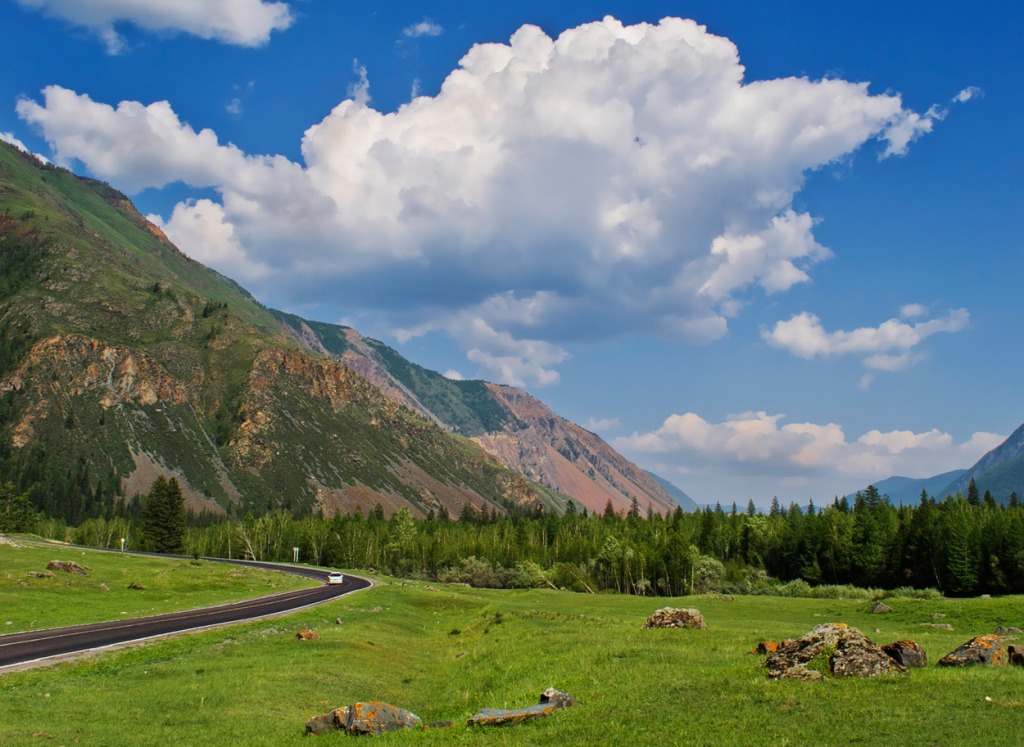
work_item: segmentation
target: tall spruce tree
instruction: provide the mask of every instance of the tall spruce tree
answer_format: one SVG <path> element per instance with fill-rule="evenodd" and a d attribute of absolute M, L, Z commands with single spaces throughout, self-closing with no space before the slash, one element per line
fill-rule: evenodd
<path fill-rule="evenodd" d="M 184 498 L 176 478 L 168 479 L 161 474 L 154 482 L 144 504 L 144 535 L 147 547 L 155 552 L 168 553 L 183 553 L 186 521 Z"/>

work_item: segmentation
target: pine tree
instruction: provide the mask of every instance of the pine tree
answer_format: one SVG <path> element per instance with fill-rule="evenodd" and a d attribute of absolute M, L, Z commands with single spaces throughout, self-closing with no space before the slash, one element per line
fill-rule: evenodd
<path fill-rule="evenodd" d="M 155 480 L 145 501 L 143 510 L 144 524 L 144 536 L 147 547 L 155 552 L 166 553 L 183 553 L 186 521 L 184 498 L 176 478 L 167 479 L 162 475 Z"/>

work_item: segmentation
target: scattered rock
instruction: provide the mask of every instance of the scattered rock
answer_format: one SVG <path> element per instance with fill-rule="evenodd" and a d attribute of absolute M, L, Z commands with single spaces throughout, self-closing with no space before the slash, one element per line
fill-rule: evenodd
<path fill-rule="evenodd" d="M 997 666 L 1006 666 L 1008 657 L 1001 638 L 996 635 L 989 634 L 976 637 L 966 642 L 948 654 L 938 661 L 938 666 L 965 666 L 977 664 L 983 664 Z"/>
<path fill-rule="evenodd" d="M 643 629 L 660 628 L 673 628 L 706 629 L 707 625 L 700 611 L 696 609 L 681 609 L 666 607 L 658 610 L 651 615 L 643 626 Z"/>
<path fill-rule="evenodd" d="M 765 661 L 769 679 L 819 680 L 828 675 L 839 677 L 872 677 L 884 674 L 905 674 L 908 670 L 894 660 L 856 628 L 843 623 L 827 623 L 817 626 L 799 639 L 782 643 Z"/>
<path fill-rule="evenodd" d="M 335 624 L 337 625 L 341 625 L 343 622 L 342 618 L 339 617 L 335 619 Z"/>
<path fill-rule="evenodd" d="M 525 721 L 549 716 L 557 710 L 574 706 L 576 702 L 571 694 L 550 687 L 541 693 L 538 705 L 513 710 L 495 709 L 488 708 L 480 710 L 467 721 L 468 726 L 496 726 L 521 723 Z"/>
<path fill-rule="evenodd" d="M 874 614 L 883 614 L 890 613 L 894 610 L 882 601 L 877 601 L 871 605 L 868 611 Z"/>
<path fill-rule="evenodd" d="M 379 606 L 375 606 L 369 610 L 373 613 L 378 613 L 383 611 L 383 608 Z"/>
<path fill-rule="evenodd" d="M 47 565 L 47 569 L 53 571 L 61 571 L 78 575 L 87 575 L 88 569 L 72 561 L 66 561 L 52 560 Z"/>
<path fill-rule="evenodd" d="M 945 630 L 950 631 L 955 630 L 951 624 L 941 623 L 922 623 L 921 626 L 924 627 L 928 627 L 939 630 Z"/>
<path fill-rule="evenodd" d="M 6 537 L 0 536 L 0 545 L 9 546 L 13 548 L 19 548 L 20 546 L 14 541 Z"/>
<path fill-rule="evenodd" d="M 376 735 L 419 727 L 423 724 L 421 719 L 411 712 L 380 701 L 367 701 L 344 706 L 311 718 L 306 725 L 306 733 L 317 735 L 329 731 L 343 731 L 352 735 L 372 734 Z"/>
<path fill-rule="evenodd" d="M 1005 627 L 1001 625 L 994 630 L 994 634 L 1002 636 L 1020 634 L 1022 629 L 1015 627 Z"/>
<path fill-rule="evenodd" d="M 945 613 L 933 613 L 931 616 L 933 620 L 942 619 L 946 617 Z"/>
<path fill-rule="evenodd" d="M 549 687 L 541 693 L 539 704 L 553 703 L 557 709 L 566 708 L 576 705 L 575 699 L 568 693 L 560 691 L 552 687 Z"/>
<path fill-rule="evenodd" d="M 913 641 L 904 639 L 896 641 L 882 647 L 883 651 L 899 664 L 907 668 L 920 668 L 927 666 L 927 656 L 925 651 L 920 645 Z"/>
<path fill-rule="evenodd" d="M 320 638 L 319 633 L 309 629 L 305 629 L 298 632 L 295 637 L 298 640 L 319 640 Z"/>
<path fill-rule="evenodd" d="M 1009 645 L 1008 652 L 1009 664 L 1013 666 L 1024 666 L 1024 648 L 1013 645 Z"/>
<path fill-rule="evenodd" d="M 132 582 L 134 583 L 129 584 L 127 588 L 133 590 L 145 590 L 145 587 L 135 582 Z"/>
<path fill-rule="evenodd" d="M 103 591 L 109 591 L 109 586 L 105 583 L 100 583 L 99 585 L 99 589 Z"/>
<path fill-rule="evenodd" d="M 49 571 L 28 571 L 27 575 L 34 578 L 54 578 L 55 574 Z"/>

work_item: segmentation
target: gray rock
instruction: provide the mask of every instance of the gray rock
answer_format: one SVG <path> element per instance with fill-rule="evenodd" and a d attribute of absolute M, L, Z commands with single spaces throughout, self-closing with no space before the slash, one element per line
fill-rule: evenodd
<path fill-rule="evenodd" d="M 782 643 L 765 661 L 769 679 L 819 680 L 826 676 L 841 677 L 872 677 L 884 674 L 906 674 L 906 668 L 894 660 L 856 628 L 843 623 L 830 623 L 817 626 L 799 639 Z"/>
<path fill-rule="evenodd" d="M 882 647 L 883 651 L 899 664 L 908 668 L 920 668 L 927 666 L 927 656 L 925 651 L 920 645 L 913 641 L 904 639 L 896 641 Z"/>
<path fill-rule="evenodd" d="M 311 718 L 306 725 L 306 733 L 311 734 L 321 734 L 327 731 L 343 731 L 352 735 L 372 734 L 376 735 L 423 726 L 421 719 L 411 712 L 380 701 L 367 701 L 344 706 Z"/>
<path fill-rule="evenodd" d="M 651 615 L 642 627 L 646 629 L 657 628 L 673 628 L 706 629 L 707 625 L 700 611 L 696 609 L 681 609 L 666 607 L 658 610 Z"/>
<path fill-rule="evenodd" d="M 486 708 L 479 711 L 467 720 L 467 726 L 495 726 L 521 723 L 530 720 L 550 716 L 558 707 L 553 703 L 543 703 L 538 705 L 512 710 Z"/>

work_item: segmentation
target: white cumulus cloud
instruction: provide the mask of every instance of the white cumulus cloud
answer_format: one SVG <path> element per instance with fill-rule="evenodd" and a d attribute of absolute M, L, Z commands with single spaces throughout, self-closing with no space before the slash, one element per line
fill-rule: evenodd
<path fill-rule="evenodd" d="M 416 38 L 424 36 L 438 36 L 442 34 L 444 30 L 442 26 L 425 17 L 422 21 L 404 28 L 402 32 L 403 36 L 411 38 Z"/>
<path fill-rule="evenodd" d="M 41 131 L 61 163 L 77 162 L 127 192 L 179 182 L 219 194 L 219 215 L 201 200 L 181 203 L 165 223 L 169 235 L 189 254 L 211 256 L 188 225 L 218 225 L 220 268 L 250 279 L 273 267 L 273 276 L 251 286 L 257 295 L 280 306 L 321 301 L 324 317 L 359 309 L 390 329 L 442 331 L 456 338 L 481 369 L 515 381 L 553 383 L 568 344 L 581 339 L 610 338 L 639 330 L 685 341 L 711 342 L 727 333 L 728 320 L 759 294 L 779 293 L 810 279 L 810 268 L 830 253 L 813 238 L 814 217 L 793 207 L 806 173 L 840 160 L 878 138 L 885 156 L 902 154 L 912 140 L 930 129 L 937 116 L 910 111 L 894 93 L 871 94 L 867 83 L 799 78 L 746 81 L 736 46 L 692 21 L 671 18 L 629 27 L 610 17 L 550 37 L 534 25 L 521 27 L 508 42 L 474 45 L 434 96 L 418 96 L 394 112 L 380 112 L 370 106 L 368 72 L 358 64 L 350 97 L 302 135 L 302 164 L 280 156 L 247 154 L 213 133 L 181 121 L 169 102 L 105 104 L 55 85 L 43 90 L 43 102 L 21 100 L 17 112 Z M 189 211 L 206 211 L 190 224 Z"/>
<path fill-rule="evenodd" d="M 124 42 L 114 26 L 125 21 L 152 32 L 178 31 L 235 45 L 254 47 L 266 43 L 272 31 L 287 29 L 294 21 L 287 3 L 257 0 L 133 0 L 15 0 L 23 6 L 92 30 L 103 39 L 110 54 L 123 52 Z"/>
<path fill-rule="evenodd" d="M 611 443 L 628 456 L 657 458 L 664 469 L 687 475 L 695 483 L 702 477 L 714 485 L 741 484 L 744 477 L 758 494 L 744 493 L 739 496 L 716 496 L 710 500 L 765 499 L 765 486 L 789 485 L 801 489 L 798 496 L 805 499 L 807 486 L 821 485 L 823 480 L 841 480 L 842 484 L 829 484 L 824 493 L 813 497 L 819 504 L 846 490 L 895 475 L 925 477 L 970 466 L 1006 438 L 998 434 L 979 432 L 959 444 L 950 434 L 934 429 L 920 433 L 904 430 L 889 431 L 871 430 L 856 438 L 849 438 L 838 424 L 784 423 L 785 415 L 760 411 L 734 415 L 719 423 L 712 423 L 692 412 L 669 416 L 657 430 L 614 439 Z"/>
<path fill-rule="evenodd" d="M 862 356 L 865 367 L 876 370 L 895 371 L 904 369 L 921 358 L 915 350 L 925 339 L 939 332 L 953 333 L 963 330 L 969 322 L 970 313 L 962 308 L 949 311 L 944 317 L 912 323 L 890 318 L 876 327 L 863 327 L 848 331 L 840 330 L 828 333 L 816 315 L 804 311 L 784 321 L 777 322 L 773 328 L 762 333 L 763 338 L 771 345 L 782 348 L 799 357 L 807 359 L 846 355 Z M 903 307 L 901 314 L 904 318 L 919 316 L 925 311 L 920 305 L 912 304 Z M 862 380 L 862 389 L 871 382 Z"/>

